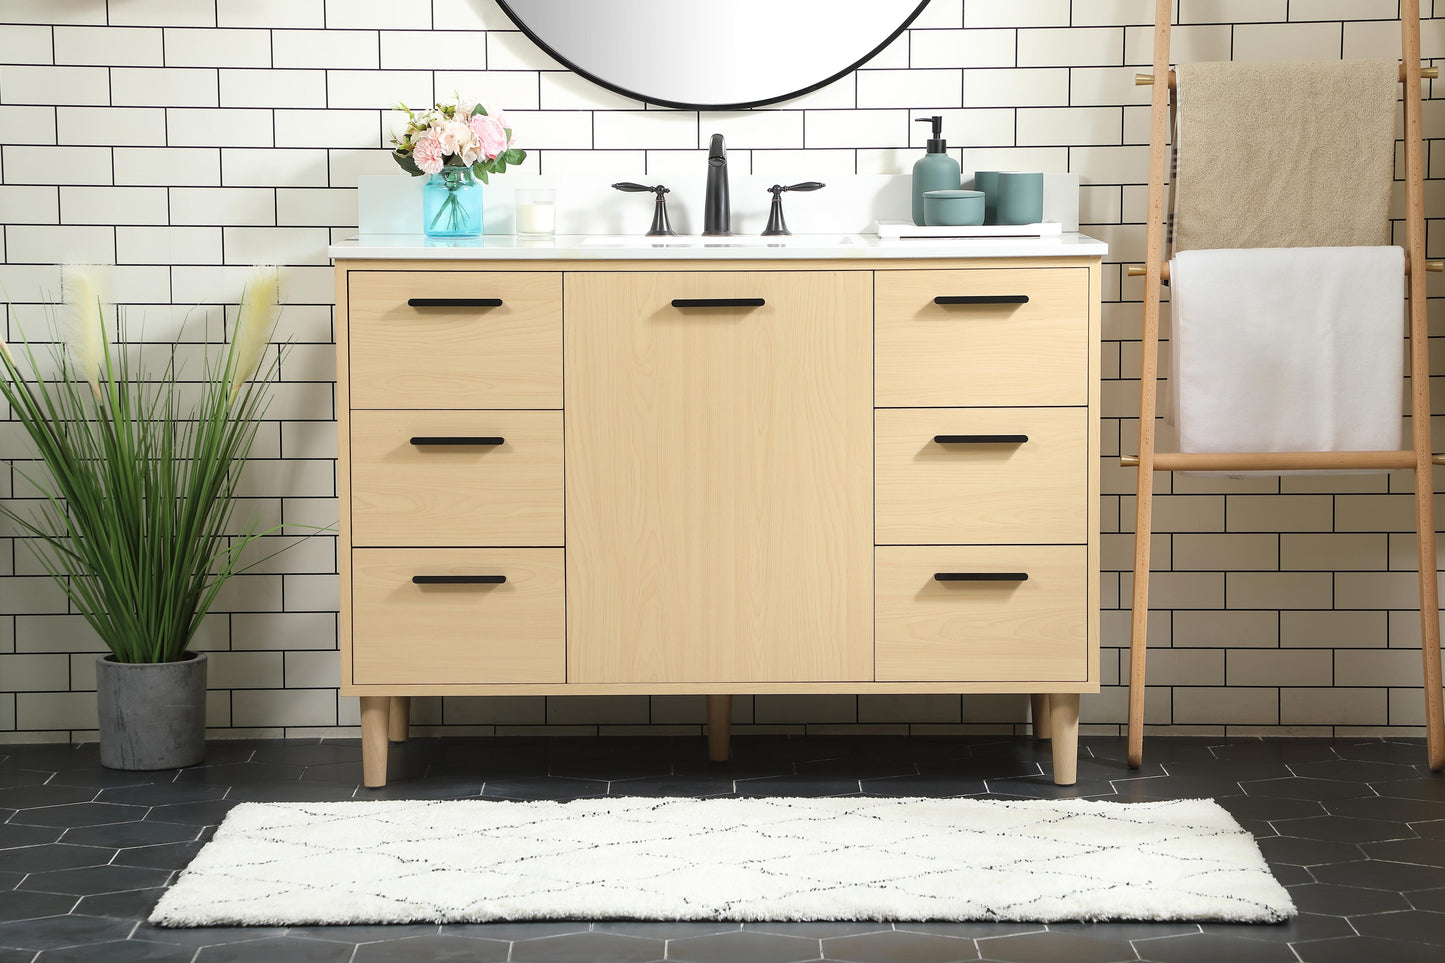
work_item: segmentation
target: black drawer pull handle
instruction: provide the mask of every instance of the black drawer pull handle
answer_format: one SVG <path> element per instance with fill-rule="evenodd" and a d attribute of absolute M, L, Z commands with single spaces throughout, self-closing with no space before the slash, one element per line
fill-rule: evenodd
<path fill-rule="evenodd" d="M 934 298 L 934 303 L 940 305 L 990 305 L 1023 304 L 1029 303 L 1029 295 L 975 295 L 973 296 L 939 296 Z"/>
<path fill-rule="evenodd" d="M 960 435 L 935 435 L 933 441 L 941 445 L 1000 444 L 1022 444 L 1028 442 L 1029 438 L 1026 434 L 964 434 Z"/>
<path fill-rule="evenodd" d="M 413 584 L 424 585 L 477 584 L 501 584 L 506 582 L 506 575 L 413 575 L 412 580 Z"/>
<path fill-rule="evenodd" d="M 409 439 L 410 444 L 417 447 L 436 446 L 499 446 L 505 444 L 505 439 L 500 436 L 414 436 Z"/>
<path fill-rule="evenodd" d="M 500 298 L 410 298 L 407 303 L 413 307 L 500 307 L 503 303 Z"/>
<path fill-rule="evenodd" d="M 1019 572 L 939 572 L 934 575 L 934 581 L 945 582 L 973 581 L 1004 582 L 1018 582 L 1027 581 L 1029 577 L 1027 573 Z"/>
<path fill-rule="evenodd" d="M 766 301 L 762 298 L 678 298 L 671 301 L 672 307 L 677 308 L 712 307 L 756 307 L 763 306 Z"/>

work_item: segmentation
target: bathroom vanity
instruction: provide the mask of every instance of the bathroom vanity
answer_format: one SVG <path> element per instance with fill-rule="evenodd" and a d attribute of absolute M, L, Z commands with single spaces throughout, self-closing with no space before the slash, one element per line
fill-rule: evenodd
<path fill-rule="evenodd" d="M 881 241 L 866 235 L 718 239 L 578 238 L 528 243 L 504 236 L 428 244 L 423 238 L 370 236 L 336 246 L 341 607 L 341 694 L 361 697 L 365 785 L 385 784 L 387 739 L 405 739 L 409 695 L 704 694 L 708 699 L 712 758 L 726 758 L 731 693 L 1032 693 L 1038 733 L 1052 735 L 1055 782 L 1074 782 L 1079 693 L 1098 691 L 1100 274 L 1104 243 L 1070 234 L 1047 239 Z"/>

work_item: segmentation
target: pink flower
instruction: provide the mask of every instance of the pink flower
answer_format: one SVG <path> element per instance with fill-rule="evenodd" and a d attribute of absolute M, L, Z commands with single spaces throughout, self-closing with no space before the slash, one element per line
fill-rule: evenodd
<path fill-rule="evenodd" d="M 481 154 L 488 159 L 493 159 L 506 150 L 507 144 L 506 133 L 501 123 L 495 117 L 484 115 L 474 115 L 469 120 L 469 126 L 476 137 Z"/>
<path fill-rule="evenodd" d="M 444 153 L 438 139 L 427 136 L 418 140 L 412 151 L 412 157 L 417 166 L 425 173 L 430 174 L 440 173 L 444 165 Z"/>

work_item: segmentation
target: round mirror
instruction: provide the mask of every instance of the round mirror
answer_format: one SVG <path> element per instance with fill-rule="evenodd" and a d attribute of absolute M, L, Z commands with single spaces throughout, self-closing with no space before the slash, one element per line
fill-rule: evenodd
<path fill-rule="evenodd" d="M 581 0 L 498 0 L 500 6 L 525 34 L 561 63 L 606 88 L 648 103 L 679 108 L 733 109 L 772 103 L 821 87 L 860 66 L 898 36 L 927 4 L 926 0 Z"/>

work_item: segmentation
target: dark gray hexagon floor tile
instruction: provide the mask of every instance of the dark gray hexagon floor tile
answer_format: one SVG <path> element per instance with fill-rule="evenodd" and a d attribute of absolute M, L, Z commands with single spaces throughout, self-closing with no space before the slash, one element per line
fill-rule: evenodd
<path fill-rule="evenodd" d="M 489 780 L 484 783 L 483 798 L 568 801 L 573 799 L 597 797 L 606 794 L 608 784 L 603 781 L 542 776 L 533 778 Z"/>
<path fill-rule="evenodd" d="M 237 803 L 231 800 L 211 800 L 158 806 L 151 809 L 145 820 L 199 826 L 219 824 Z"/>
<path fill-rule="evenodd" d="M 1155 776 L 1117 779 L 1112 782 L 1120 801 L 1149 800 L 1162 800 L 1186 798 L 1211 798 L 1220 796 L 1239 795 L 1241 791 L 1236 780 L 1190 776 Z"/>
<path fill-rule="evenodd" d="M 1236 795 L 1215 797 L 1214 801 L 1238 818 L 1267 820 L 1271 821 L 1294 818 L 1303 818 L 1323 814 L 1325 810 L 1320 802 L 1316 801 L 1269 796 Z"/>
<path fill-rule="evenodd" d="M 1326 800 L 1360 797 L 1372 795 L 1371 789 L 1362 783 L 1300 777 L 1242 781 L 1241 786 L 1249 796 L 1321 801 Z"/>
<path fill-rule="evenodd" d="M 1415 910 L 1354 917 L 1351 922 L 1360 935 L 1445 946 L 1445 913 Z"/>
<path fill-rule="evenodd" d="M 455 776 L 437 776 L 410 781 L 402 780 L 382 787 L 364 789 L 367 799 L 437 800 L 477 798 L 481 796 L 485 782 L 479 778 L 467 778 Z"/>
<path fill-rule="evenodd" d="M 7 746 L 6 750 L 12 759 L 12 764 L 31 769 L 47 770 L 56 772 L 82 768 L 100 769 L 98 743 L 82 744 L 38 744 L 23 746 Z"/>
<path fill-rule="evenodd" d="M 1401 822 L 1409 822 L 1438 819 L 1443 811 L 1440 803 L 1426 800 L 1377 796 L 1368 796 L 1360 798 L 1332 800 L 1325 801 L 1321 804 L 1328 813 L 1336 815 Z"/>
<path fill-rule="evenodd" d="M 716 935 L 684 939 L 668 942 L 666 959 L 694 963 L 732 963 L 745 960 L 749 963 L 795 963 L 820 959 L 819 940 L 744 930 Z M 522 958 L 514 953 L 514 959 Z"/>
<path fill-rule="evenodd" d="M 1219 963 L 1224 960 L 1233 963 L 1296 963 L 1297 958 L 1288 944 L 1258 941 L 1245 941 L 1217 934 L 1198 933 L 1189 935 L 1136 940 L 1133 945 L 1140 958 L 1158 963 Z"/>
<path fill-rule="evenodd" d="M 1419 821 L 1410 824 L 1410 830 L 1422 837 L 1436 839 L 1445 839 L 1445 818 L 1440 819 Z"/>
<path fill-rule="evenodd" d="M 53 843 L 0 850 L 0 870 L 27 873 L 92 866 L 103 866 L 110 862 L 117 850 L 111 848 Z"/>
<path fill-rule="evenodd" d="M 0 850 L 16 847 L 42 844 L 54 842 L 60 839 L 65 831 L 62 827 L 45 827 L 21 825 L 10 823 L 0 823 Z"/>
<path fill-rule="evenodd" d="M 895 928 L 904 931 L 957 937 L 978 940 L 1025 933 L 1038 933 L 1047 932 L 1047 925 L 1040 923 L 978 921 L 980 922 L 900 922 L 895 924 Z"/>
<path fill-rule="evenodd" d="M 246 762 L 202 766 L 182 771 L 176 778 L 176 784 L 187 785 L 218 785 L 231 787 L 247 785 L 278 785 L 299 780 L 305 766 L 255 763 Z"/>
<path fill-rule="evenodd" d="M 503 921 L 490 923 L 454 923 L 444 924 L 439 928 L 442 934 L 472 938 L 517 941 L 588 932 L 591 925 L 586 921 L 554 921 L 520 922 Z"/>
<path fill-rule="evenodd" d="M 310 766 L 341 763 L 360 763 L 362 755 L 359 739 L 316 742 L 301 740 L 288 741 L 284 743 L 274 742 L 256 748 L 249 759 L 255 763 Z"/>
<path fill-rule="evenodd" d="M 890 930 L 894 928 L 892 924 L 885 922 L 861 921 L 820 921 L 812 922 L 760 921 L 744 923 L 743 929 L 747 931 L 820 940 Z"/>
<path fill-rule="evenodd" d="M 1382 796 L 1386 797 L 1430 800 L 1437 803 L 1445 803 L 1445 778 L 1433 773 L 1430 777 L 1371 783 L 1372 788 Z"/>
<path fill-rule="evenodd" d="M 712 776 L 703 774 L 688 775 L 670 775 L 613 781 L 609 787 L 609 794 L 617 796 L 677 797 L 706 798 L 733 795 L 735 780 L 727 775 Z"/>
<path fill-rule="evenodd" d="M 36 951 L 26 950 L 19 950 L 0 947 L 0 963 L 32 963 L 36 955 Z"/>
<path fill-rule="evenodd" d="M 348 801 L 356 797 L 355 788 L 321 783 L 288 783 L 272 787 L 260 784 L 250 784 L 233 787 L 227 794 L 226 802 L 321 802 Z"/>
<path fill-rule="evenodd" d="M 1290 943 L 1308 940 L 1334 938 L 1353 935 L 1354 931 L 1344 917 L 1317 913 L 1302 912 L 1283 923 L 1266 925 L 1256 924 L 1210 923 L 1200 924 L 1203 933 L 1231 938 L 1283 943 Z"/>
<path fill-rule="evenodd" d="M 661 940 L 642 939 L 614 934 L 588 932 L 518 941 L 512 944 L 511 960 L 517 963 L 576 963 L 583 960 L 605 960 L 620 963 L 647 963 L 664 958 L 665 945 Z"/>
<path fill-rule="evenodd" d="M 1358 860 L 1362 857 L 1361 848 L 1355 844 L 1281 836 L 1258 839 L 1259 848 L 1270 864 L 1283 863 L 1301 866 L 1314 866 L 1320 864 Z"/>
<path fill-rule="evenodd" d="M 165 885 L 171 875 L 170 871 L 108 865 L 29 874 L 19 888 L 30 891 L 59 893 L 80 896 L 137 889 Z"/>
<path fill-rule="evenodd" d="M 199 830 L 197 826 L 178 823 L 168 823 L 149 820 L 140 820 L 130 822 L 70 828 L 65 831 L 62 842 L 120 848 L 197 840 Z"/>
<path fill-rule="evenodd" d="M 1314 882 L 1314 878 L 1305 867 L 1286 864 L 1274 864 L 1269 867 L 1270 871 L 1280 883 L 1286 887 L 1296 885 Z"/>
<path fill-rule="evenodd" d="M 203 946 L 195 956 L 195 963 L 349 963 L 356 948 L 351 944 L 281 937 L 247 942 Z"/>
<path fill-rule="evenodd" d="M 1288 764 L 1303 763 L 1337 758 L 1332 739 L 1294 739 L 1273 740 L 1247 739 L 1214 744 L 1211 749 L 1216 759 L 1240 762 L 1245 761 L 1278 761 Z"/>
<path fill-rule="evenodd" d="M 22 810 L 10 821 L 21 824 L 60 827 L 84 826 L 134 821 L 147 815 L 146 807 L 92 802 L 77 802 Z"/>
<path fill-rule="evenodd" d="M 1163 768 L 1172 776 L 1208 779 L 1254 780 L 1289 777 L 1297 775 L 1286 762 L 1266 760 L 1223 760 L 1213 758 L 1205 760 L 1188 760 L 1165 763 Z"/>
<path fill-rule="evenodd" d="M 149 916 L 158 900 L 165 890 L 164 886 L 159 886 L 113 893 L 108 893 L 82 897 L 76 907 L 75 912 L 87 915 L 123 918 L 134 920 L 143 919 Z"/>
<path fill-rule="evenodd" d="M 0 892 L 11 891 L 22 882 L 25 874 L 0 871 Z"/>
<path fill-rule="evenodd" d="M 37 950 L 87 944 L 125 938 L 134 924 L 128 921 L 75 915 L 59 915 L 50 917 L 21 921 L 0 923 L 0 947 Z"/>
<path fill-rule="evenodd" d="M 1409 839 L 1365 844 L 1361 848 L 1370 858 L 1445 867 L 1445 840 L 1433 839 Z"/>
<path fill-rule="evenodd" d="M 0 807 L 19 810 L 24 810 L 37 807 L 47 807 L 92 800 L 97 795 L 97 790 L 83 787 L 51 785 L 29 785 L 0 789 Z"/>
<path fill-rule="evenodd" d="M 797 775 L 825 778 L 842 778 L 867 779 L 914 775 L 918 773 L 917 765 L 910 759 L 896 755 L 891 757 L 847 757 L 836 759 L 805 761 L 796 764 Z"/>
<path fill-rule="evenodd" d="M 13 767 L 0 767 L 0 788 L 14 788 L 44 784 L 55 774 L 51 772 Z"/>
<path fill-rule="evenodd" d="M 4 894 L 4 898 L 0 902 L 0 920 L 5 922 L 64 915 L 68 914 L 77 903 L 77 897 L 61 894 L 39 893 L 13 890 Z"/>
<path fill-rule="evenodd" d="M 823 940 L 823 953 L 826 958 L 853 963 L 952 963 L 977 960 L 979 956 L 975 943 L 972 939 L 899 931 L 896 930 Z"/>
<path fill-rule="evenodd" d="M 191 842 L 169 843 L 121 849 L 112 862 L 116 865 L 156 869 L 179 870 L 189 864 L 204 844 L 198 840 Z"/>
<path fill-rule="evenodd" d="M 1438 947 L 1370 937 L 1350 937 L 1338 939 L 1305 942 L 1293 945 L 1302 963 L 1439 963 L 1440 951 Z"/>
<path fill-rule="evenodd" d="M 150 785 L 122 787 L 102 790 L 96 801 L 134 804 L 148 806 L 157 806 L 219 799 L 224 797 L 229 787 L 223 785 L 201 784 L 187 784 L 169 782 Z"/>
<path fill-rule="evenodd" d="M 974 779 L 939 773 L 865 779 L 861 781 L 862 791 L 867 795 L 876 795 L 894 797 L 913 797 L 946 798 L 979 793 L 987 791 L 986 781 L 982 778 Z"/>
<path fill-rule="evenodd" d="M 842 796 L 860 793 L 860 780 L 813 778 L 798 776 L 781 776 L 757 779 L 739 780 L 735 786 L 739 796 L 817 797 Z"/>
<path fill-rule="evenodd" d="M 1071 963 L 1116 963 L 1138 959 L 1128 939 L 1087 932 L 1044 932 L 979 940 L 977 945 L 982 958 L 1005 963 L 1057 963 L 1062 960 Z"/>
<path fill-rule="evenodd" d="M 118 788 L 170 783 L 180 770 L 154 771 L 136 771 L 101 768 L 85 768 L 58 772 L 48 784 L 84 787 L 97 791 L 102 791 L 109 788 Z"/>
<path fill-rule="evenodd" d="M 1445 913 L 1445 888 L 1427 890 L 1413 891 L 1405 896 L 1412 907 L 1416 909 L 1440 913 Z"/>
<path fill-rule="evenodd" d="M 216 945 L 266 941 L 271 942 L 285 935 L 285 927 L 188 927 L 178 928 L 158 927 L 143 921 L 137 925 L 132 938 L 192 947 L 200 947 Z M 257 960 L 268 960 L 266 956 L 257 956 Z"/>
<path fill-rule="evenodd" d="M 1402 892 L 1409 890 L 1445 887 L 1445 868 L 1406 863 L 1375 860 L 1365 860 L 1330 864 L 1311 868 L 1312 874 L 1322 882 Z"/>
<path fill-rule="evenodd" d="M 1425 743 L 1422 739 L 1413 741 L 1390 741 L 1372 740 L 1364 741 L 1338 740 L 1335 746 L 1335 753 L 1342 758 L 1349 759 L 1390 762 L 1409 765 L 1427 762 Z"/>
<path fill-rule="evenodd" d="M 1295 819 L 1279 820 L 1274 823 L 1276 829 L 1281 835 L 1294 837 L 1350 843 L 1364 843 L 1414 837 L 1414 833 L 1402 823 L 1391 821 L 1362 819 L 1350 817 L 1326 815 Z"/>
<path fill-rule="evenodd" d="M 170 944 L 128 940 L 116 940 L 84 946 L 48 950 L 40 954 L 36 963 L 126 963 L 190 963 L 195 951 Z"/>
<path fill-rule="evenodd" d="M 1014 778 L 992 779 L 987 781 L 988 791 L 1013 796 L 1038 799 L 1111 798 L 1117 796 L 1112 782 L 1102 780 L 1089 781 L 1081 779 L 1070 785 L 1055 785 L 1051 772 L 1038 775 Z"/>
<path fill-rule="evenodd" d="M 1146 742 L 1143 760 L 1145 764 L 1158 763 L 1165 764 L 1189 760 L 1216 760 L 1213 748 L 1219 741 L 1200 737 L 1164 737 L 1150 739 Z M 1099 758 L 1122 760 L 1127 759 L 1127 741 L 1124 737 L 1108 736 L 1081 736 L 1079 740 L 1080 751 Z"/>
<path fill-rule="evenodd" d="M 1410 766 L 1384 762 L 1353 760 L 1335 760 L 1293 765 L 1290 768 L 1296 776 L 1371 783 L 1381 781 L 1407 779 L 1413 778 L 1416 774 Z"/>
<path fill-rule="evenodd" d="M 1312 883 L 1288 888 L 1299 911 L 1340 917 L 1408 909 L 1408 904 L 1401 893 L 1328 883 Z"/>
<path fill-rule="evenodd" d="M 508 960 L 509 942 L 480 940 L 444 935 L 432 935 L 358 944 L 351 963 L 497 963 Z"/>
<path fill-rule="evenodd" d="M 437 923 L 414 923 L 410 924 L 335 925 L 317 925 L 295 926 L 287 928 L 284 935 L 290 937 L 354 944 L 405 939 L 424 936 L 436 936 L 441 931 Z"/>
<path fill-rule="evenodd" d="M 733 921 L 607 921 L 592 924 L 592 932 L 611 933 L 648 939 L 673 940 L 740 930 L 743 924 Z"/>
<path fill-rule="evenodd" d="M 563 762 L 551 762 L 548 774 L 554 777 L 608 781 L 671 775 L 671 767 L 668 763 L 649 760 L 600 759 L 596 760 L 576 759 Z"/>

